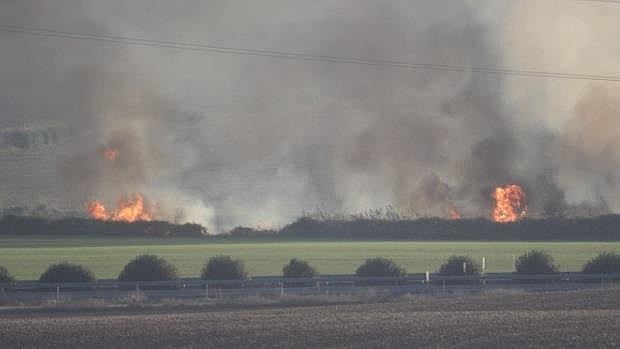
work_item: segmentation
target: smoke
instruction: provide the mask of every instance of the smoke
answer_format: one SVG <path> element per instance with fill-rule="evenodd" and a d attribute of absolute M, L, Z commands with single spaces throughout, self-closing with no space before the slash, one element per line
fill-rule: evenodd
<path fill-rule="evenodd" d="M 436 71 L 411 71 L 390 67 L 297 61 L 265 57 L 215 54 L 55 38 L 36 38 L 1 32 L 0 43 L 10 48 L 0 64 L 2 127 L 42 125 L 59 129 L 59 142 L 41 158 L 26 159 L 42 169 L 36 173 L 51 190 L 39 190 L 38 184 L 24 184 L 25 179 L 8 176 L 0 187 L 15 204 L 49 203 L 79 210 L 88 199 L 113 200 L 125 193 L 142 192 L 160 207 L 161 218 L 207 224 L 211 231 L 223 231 L 238 225 L 277 227 L 316 207 L 332 212 L 356 212 L 389 205 L 418 216 L 446 216 L 453 207 L 466 216 L 490 216 L 493 187 L 513 182 L 524 186 L 532 215 L 562 216 L 583 205 L 619 212 L 618 144 L 613 131 L 619 129 L 617 86 L 588 83 Z M 76 4 L 65 0 L 45 5 L 30 0 L 0 4 L 0 23 L 91 33 L 315 54 L 484 67 L 516 67 L 521 69 L 598 73 L 616 73 L 620 49 L 615 39 L 620 28 L 609 6 L 555 2 L 409 1 L 342 0 L 338 1 L 184 1 L 182 5 L 161 0 L 145 3 L 91 0 Z M 106 146 L 119 149 L 119 158 L 112 164 L 99 154 Z M 15 194 L 12 188 L 29 188 Z"/>
<path fill-rule="evenodd" d="M 620 174 L 618 170 L 620 163 L 620 140 L 617 133 L 620 128 L 620 101 L 616 96 L 611 94 L 610 89 L 602 86 L 594 86 L 578 102 L 572 116 L 565 125 L 564 133 L 554 145 L 554 159 L 555 165 L 558 170 L 558 182 L 566 188 L 567 197 L 576 198 L 590 197 L 590 201 L 598 201 L 604 206 L 614 211 L 620 210 Z"/>
<path fill-rule="evenodd" d="M 577 214 L 620 212 L 620 182 L 616 173 L 619 153 L 618 142 L 613 134 L 618 130 L 620 86 L 616 83 L 584 81 L 540 81 L 535 84 L 527 80 L 514 79 L 505 87 L 513 105 L 522 109 L 522 129 L 540 134 L 536 141 L 526 146 L 527 159 L 530 168 L 544 169 L 537 182 L 547 183 L 543 192 L 536 190 L 537 195 L 548 199 L 542 204 L 553 212 L 565 206 L 568 213 Z M 585 73 L 617 76 L 619 71 L 620 44 L 615 38 L 620 31 L 620 23 L 616 20 L 620 14 L 620 7 L 610 4 L 599 3 L 550 1 L 541 2 L 525 1 L 514 5 L 510 19 L 505 27 L 507 45 L 504 59 L 507 65 L 540 70 Z"/>

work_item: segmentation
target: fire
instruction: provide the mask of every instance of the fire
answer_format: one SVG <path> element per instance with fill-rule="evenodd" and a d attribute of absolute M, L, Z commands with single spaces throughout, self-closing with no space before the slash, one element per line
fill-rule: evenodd
<path fill-rule="evenodd" d="M 94 219 L 101 220 L 109 220 L 109 215 L 105 207 L 102 203 L 94 201 L 96 202 L 93 202 L 89 203 L 87 209 L 90 217 Z"/>
<path fill-rule="evenodd" d="M 143 196 L 139 194 L 135 194 L 129 198 L 121 198 L 118 203 L 116 211 L 110 212 L 106 209 L 105 205 L 97 201 L 92 202 L 87 205 L 87 210 L 90 217 L 97 220 L 116 221 L 125 222 L 148 221 L 153 220 L 153 217 L 146 206 Z"/>
<path fill-rule="evenodd" d="M 462 216 L 458 210 L 453 206 L 449 206 L 451 207 L 448 207 L 448 216 L 449 218 L 454 220 L 461 219 L 462 217 Z"/>
<path fill-rule="evenodd" d="M 118 149 L 110 147 L 107 147 L 103 149 L 102 153 L 105 158 L 110 161 L 114 161 L 117 160 L 120 154 L 120 152 Z"/>
<path fill-rule="evenodd" d="M 493 213 L 493 218 L 495 222 L 504 223 L 513 222 L 525 216 L 527 211 L 527 207 L 525 204 L 525 192 L 521 187 L 515 184 L 511 184 L 503 187 L 497 187 L 492 195 L 496 202 L 496 203 Z"/>

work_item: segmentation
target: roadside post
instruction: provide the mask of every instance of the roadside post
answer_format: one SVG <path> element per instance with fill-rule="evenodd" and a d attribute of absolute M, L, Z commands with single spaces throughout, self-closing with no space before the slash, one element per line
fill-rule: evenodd
<path fill-rule="evenodd" d="M 486 284 L 486 280 L 484 276 L 485 275 L 486 265 L 486 257 L 482 257 L 482 266 L 481 275 L 482 277 L 481 282 L 483 286 Z"/>

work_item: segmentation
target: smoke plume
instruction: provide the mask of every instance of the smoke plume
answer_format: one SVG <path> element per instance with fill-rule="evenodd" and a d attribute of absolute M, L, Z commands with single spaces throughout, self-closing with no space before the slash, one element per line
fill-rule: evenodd
<path fill-rule="evenodd" d="M 140 191 L 158 207 L 159 218 L 203 223 L 213 231 L 223 231 L 238 225 L 277 227 L 316 207 L 329 212 L 356 212 L 391 205 L 414 216 L 447 216 L 451 208 L 468 217 L 490 217 L 493 187 L 515 182 L 525 188 L 530 215 L 553 216 L 620 211 L 619 140 L 620 121 L 617 83 L 554 80 L 445 71 L 406 70 L 400 68 L 211 53 L 1 32 L 0 43 L 7 48 L 0 63 L 0 128 L 53 128 L 59 137 L 54 145 L 26 151 L 5 147 L 0 154 L 6 171 L 0 184 L 5 206 L 42 204 L 79 211 L 92 198 L 112 203 L 121 195 Z M 0 7 L 0 23 L 75 32 L 325 55 L 479 67 L 514 67 L 521 69 L 599 74 L 617 74 L 620 51 L 618 40 L 620 7 L 564 1 L 497 1 L 378 1 L 364 0 L 314 1 L 148 1 L 136 2 L 88 0 L 79 3 L 62 0 L 43 5 L 35 1 L 4 2 Z M 112 163 L 100 154 L 107 148 L 118 149 L 118 158 Z"/>

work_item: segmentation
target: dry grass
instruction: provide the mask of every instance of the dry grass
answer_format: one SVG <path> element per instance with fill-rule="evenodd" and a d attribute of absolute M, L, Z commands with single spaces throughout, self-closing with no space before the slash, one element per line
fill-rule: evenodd
<path fill-rule="evenodd" d="M 551 347 L 619 347 L 620 341 L 620 294 L 616 289 L 604 290 L 534 294 L 516 294 L 512 292 L 495 292 L 483 295 L 456 297 L 406 297 L 393 302 L 362 304 L 340 304 L 303 307 L 293 304 L 299 300 L 289 299 L 290 304 L 274 304 L 246 309 L 244 305 L 231 309 L 219 307 L 209 308 L 126 308 L 105 312 L 85 309 L 81 312 L 48 312 L 8 313 L 0 318 L 0 346 L 13 347 L 61 347 L 70 348 L 93 347 L 184 347 L 191 348 L 214 347 L 346 347 L 354 348 L 383 347 Z M 246 299 L 254 306 L 265 301 Z"/>

